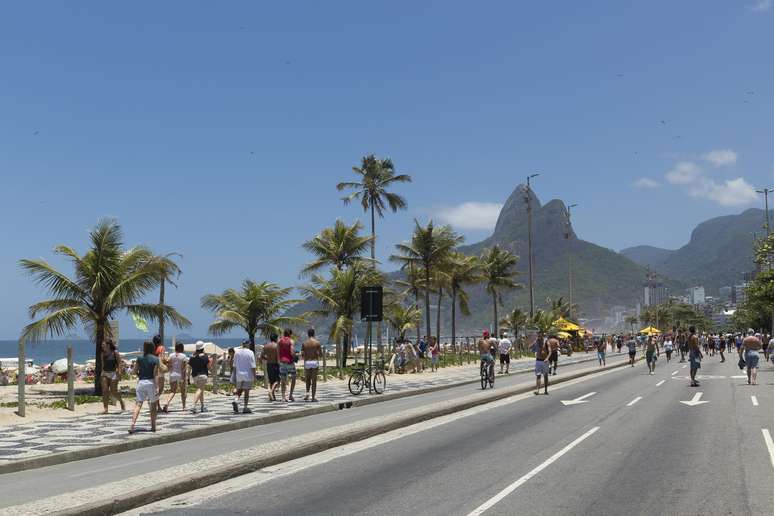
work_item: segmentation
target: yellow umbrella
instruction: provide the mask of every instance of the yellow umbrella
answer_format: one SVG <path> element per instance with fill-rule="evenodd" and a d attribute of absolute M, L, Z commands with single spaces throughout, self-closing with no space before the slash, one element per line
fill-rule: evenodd
<path fill-rule="evenodd" d="M 661 334 L 661 331 L 655 327 L 649 326 L 639 331 L 639 333 L 649 336 Z"/>
<path fill-rule="evenodd" d="M 566 339 L 570 338 L 572 336 L 568 333 L 563 331 L 560 331 L 556 333 L 559 338 Z"/>
<path fill-rule="evenodd" d="M 581 327 L 574 323 L 563 318 L 560 318 L 553 322 L 553 326 L 559 330 L 567 332 L 576 331 L 580 330 Z"/>

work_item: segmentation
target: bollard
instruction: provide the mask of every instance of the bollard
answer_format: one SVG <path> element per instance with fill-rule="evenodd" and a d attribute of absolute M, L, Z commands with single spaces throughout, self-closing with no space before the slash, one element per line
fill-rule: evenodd
<path fill-rule="evenodd" d="M 74 411 L 75 409 L 74 381 L 74 370 L 73 359 L 72 357 L 73 353 L 72 346 L 68 344 L 67 351 L 67 379 L 68 383 L 67 406 L 70 411 Z"/>
<path fill-rule="evenodd" d="M 25 347 L 25 343 L 23 339 L 20 339 L 19 342 L 17 378 L 18 396 L 18 402 L 17 415 L 21 417 L 25 417 L 25 386 L 26 380 Z"/>

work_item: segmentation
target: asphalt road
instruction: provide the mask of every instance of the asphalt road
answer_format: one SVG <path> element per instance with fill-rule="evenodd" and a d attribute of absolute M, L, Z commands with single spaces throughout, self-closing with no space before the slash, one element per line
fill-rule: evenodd
<path fill-rule="evenodd" d="M 21 504 L 143 474 L 153 473 L 160 470 L 204 458 L 217 456 L 266 442 L 277 441 L 288 435 L 301 435 L 322 429 L 425 405 L 440 401 L 449 400 L 478 391 L 476 385 L 465 385 L 435 392 L 343 410 L 199 438 L 161 445 L 32 470 L 0 475 L 0 508 Z M 495 388 L 534 380 L 530 372 L 497 377 Z M 568 365 L 569 358 L 561 357 L 559 364 L 559 375 L 594 366 L 594 361 Z M 609 357 L 609 364 L 622 358 L 616 355 Z M 587 359 L 587 354 L 577 354 L 573 359 Z"/>
<path fill-rule="evenodd" d="M 279 474 L 279 468 L 229 481 L 233 487 L 225 491 L 217 486 L 137 511 L 161 511 L 168 514 L 420 514 L 424 515 L 509 514 L 529 515 L 602 514 L 704 515 L 771 514 L 774 510 L 774 466 L 762 430 L 774 431 L 774 367 L 764 364 L 757 386 L 748 386 L 735 364 L 735 354 L 723 365 L 715 358 L 706 359 L 701 373 L 708 375 L 699 388 L 688 387 L 688 370 L 674 360 L 667 366 L 662 355 L 655 376 L 648 375 L 643 363 L 568 385 L 547 396 L 528 396 L 434 426 L 432 421 L 404 429 L 405 435 L 322 460 L 309 457 L 291 473 Z M 566 406 L 561 400 L 572 400 L 591 394 L 580 403 Z M 689 407 L 681 401 L 707 401 Z"/>

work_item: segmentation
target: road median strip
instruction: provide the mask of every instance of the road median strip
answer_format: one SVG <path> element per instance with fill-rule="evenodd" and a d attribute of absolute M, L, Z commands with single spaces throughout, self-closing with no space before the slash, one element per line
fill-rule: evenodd
<path fill-rule="evenodd" d="M 434 403 L 429 407 L 420 407 L 289 438 L 283 438 L 281 449 L 273 442 L 165 469 L 78 491 L 1 509 L 0 514 L 26 514 L 93 515 L 112 514 L 125 511 L 265 468 L 358 441 L 383 433 L 513 396 L 530 392 L 535 388 L 533 383 L 527 382 L 515 386 L 475 393 L 456 400 L 450 400 Z M 628 365 L 628 360 L 606 366 L 584 369 L 553 380 L 554 385 Z M 170 478 L 175 480 L 159 482 L 159 478 Z M 184 475 L 187 482 L 178 481 Z"/>
<path fill-rule="evenodd" d="M 117 443 L 97 446 L 85 449 L 46 454 L 39 457 L 9 461 L 0 465 L 0 475 L 15 472 L 40 468 L 154 446 L 271 424 L 304 417 L 331 412 L 347 408 L 358 407 L 420 395 L 478 383 L 480 378 L 476 375 L 474 379 L 464 380 L 441 385 L 437 385 L 342 401 L 326 402 L 297 411 L 249 418 L 242 420 L 216 424 L 201 428 L 171 432 L 161 432 L 153 434 L 140 434 Z M 532 368 L 514 371 L 510 374 L 524 374 L 533 372 Z M 589 357 L 567 365 L 581 364 L 595 359 Z"/>

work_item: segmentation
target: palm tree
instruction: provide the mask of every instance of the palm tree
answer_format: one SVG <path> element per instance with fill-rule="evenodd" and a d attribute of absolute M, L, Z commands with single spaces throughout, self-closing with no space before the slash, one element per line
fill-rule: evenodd
<path fill-rule="evenodd" d="M 453 249 L 464 241 L 463 237 L 458 235 L 448 226 L 434 227 L 432 220 L 428 222 L 427 226 L 422 226 L 415 219 L 415 228 L 411 242 L 397 244 L 396 247 L 400 254 L 391 256 L 391 260 L 404 264 L 411 264 L 422 272 L 424 276 L 425 312 L 426 329 L 428 338 L 432 335 L 430 309 L 430 289 L 432 284 L 431 280 L 436 269 L 441 267 L 448 260 Z"/>
<path fill-rule="evenodd" d="M 492 296 L 494 313 L 493 324 L 493 332 L 498 333 L 498 302 L 502 304 L 502 296 L 501 291 L 505 289 L 514 289 L 523 287 L 512 279 L 519 273 L 514 270 L 519 258 L 506 250 L 502 249 L 498 244 L 491 248 L 484 251 L 480 259 L 481 265 L 486 283 L 486 291 Z"/>
<path fill-rule="evenodd" d="M 384 211 L 388 206 L 393 212 L 406 208 L 407 204 L 404 197 L 386 190 L 394 184 L 412 182 L 411 176 L 404 174 L 395 175 L 394 165 L 390 159 L 380 159 L 371 154 L 361 158 L 361 166 L 351 168 L 359 177 L 359 182 L 342 182 L 336 185 L 338 190 L 352 189 L 357 190 L 344 198 L 344 203 L 348 204 L 354 200 L 359 200 L 365 212 L 370 210 L 371 220 L 371 259 L 375 261 L 375 243 L 376 239 L 375 230 L 375 221 L 376 215 L 383 219 Z"/>
<path fill-rule="evenodd" d="M 301 301 L 287 298 L 292 289 L 288 288 L 282 288 L 273 283 L 265 282 L 257 283 L 249 279 L 245 279 L 242 284 L 241 289 L 227 289 L 218 295 L 210 294 L 201 298 L 201 307 L 212 311 L 217 319 L 209 326 L 208 331 L 214 335 L 222 335 L 230 332 L 235 329 L 240 328 L 245 331 L 250 342 L 250 349 L 255 352 L 255 337 L 258 332 L 267 337 L 272 333 L 280 333 L 284 325 L 301 324 L 305 322 L 304 318 L 283 315 L 288 309 Z"/>
<path fill-rule="evenodd" d="M 32 319 L 41 314 L 46 315 L 24 327 L 21 340 L 38 340 L 63 335 L 79 326 L 87 328 L 94 338 L 96 363 L 95 394 L 101 395 L 100 377 L 102 369 L 100 357 L 102 344 L 109 334 L 109 321 L 122 312 L 154 321 L 165 319 L 180 327 L 189 327 L 191 322 L 170 306 L 161 303 L 153 304 L 140 302 L 144 297 L 159 285 L 168 265 L 145 247 L 139 246 L 124 250 L 121 229 L 116 221 L 104 218 L 90 233 L 91 248 L 82 256 L 68 246 L 60 245 L 55 248 L 55 252 L 68 258 L 73 263 L 74 273 L 73 279 L 43 260 L 20 260 L 20 267 L 51 293 L 51 299 L 34 304 L 28 308 Z"/>
<path fill-rule="evenodd" d="M 514 339 L 518 338 L 519 329 L 523 328 L 529 320 L 528 314 L 527 314 L 518 308 L 515 308 L 507 314 L 505 318 L 501 319 L 500 324 L 507 328 L 513 335 Z"/>
<path fill-rule="evenodd" d="M 479 260 L 476 256 L 468 256 L 458 252 L 453 252 L 450 257 L 446 273 L 448 276 L 451 300 L 451 323 L 452 345 L 456 351 L 456 307 L 459 301 L 460 311 L 465 315 L 470 315 L 469 304 L 469 297 L 467 293 L 463 288 L 467 285 L 474 284 L 483 280 L 481 272 Z"/>
<path fill-rule="evenodd" d="M 386 312 L 386 318 L 389 323 L 394 329 L 398 335 L 399 342 L 404 341 L 407 332 L 412 329 L 417 327 L 420 323 L 421 319 L 421 312 L 416 306 L 412 305 L 406 306 L 400 303 L 396 303 L 389 306 Z"/>
<path fill-rule="evenodd" d="M 405 275 L 405 279 L 396 280 L 396 285 L 404 289 L 400 294 L 401 296 L 412 295 L 414 301 L 413 306 L 421 313 L 419 306 L 419 296 L 420 286 L 423 281 L 417 269 L 412 262 L 408 262 L 403 265 L 401 269 Z M 418 342 L 420 338 L 420 325 L 416 325 L 416 338 Z"/>
<path fill-rule="evenodd" d="M 166 283 L 169 283 L 175 287 L 177 286 L 174 280 L 179 277 L 182 272 L 179 266 L 172 258 L 176 256 L 182 258 L 182 256 L 178 253 L 168 253 L 168 254 L 157 257 L 163 265 L 163 272 L 160 279 L 159 294 L 159 305 L 165 305 L 165 287 Z M 158 333 L 162 343 L 164 342 L 165 335 L 164 334 L 165 327 L 163 319 L 160 319 Z"/>
<path fill-rule="evenodd" d="M 353 316 L 360 303 L 360 287 L 383 284 L 383 276 L 373 268 L 362 263 L 356 263 L 350 267 L 345 269 L 332 268 L 330 278 L 326 278 L 319 274 L 312 275 L 311 284 L 300 288 L 308 299 L 313 299 L 320 303 L 321 308 L 310 313 L 310 315 L 319 315 L 325 317 L 335 317 L 329 332 L 330 338 L 337 342 L 341 339 L 340 367 L 346 367 L 347 358 L 354 326 Z"/>
<path fill-rule="evenodd" d="M 563 318 L 569 320 L 572 313 L 576 312 L 576 308 L 577 308 L 575 304 L 571 305 L 561 296 L 558 299 L 554 300 L 547 298 L 547 304 L 549 305 L 551 313 L 554 315 L 555 319 Z"/>
<path fill-rule="evenodd" d="M 326 266 L 332 266 L 340 270 L 362 260 L 362 256 L 373 241 L 373 237 L 361 236 L 360 232 L 363 227 L 359 220 L 350 226 L 338 219 L 333 227 L 324 229 L 312 239 L 303 244 L 303 248 L 313 254 L 315 259 L 304 267 L 301 273 L 302 276 L 311 274 Z"/>

